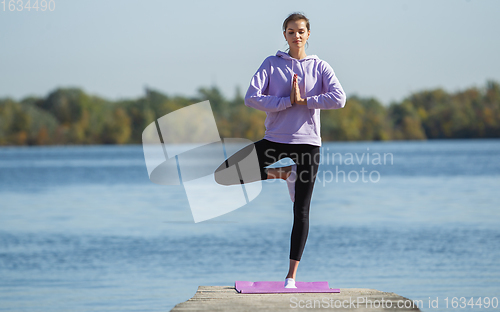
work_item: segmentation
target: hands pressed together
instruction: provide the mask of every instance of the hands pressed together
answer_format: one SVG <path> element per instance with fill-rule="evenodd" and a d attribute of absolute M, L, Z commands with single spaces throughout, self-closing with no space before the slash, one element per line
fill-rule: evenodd
<path fill-rule="evenodd" d="M 290 99 L 292 104 L 295 103 L 299 105 L 307 105 L 307 100 L 301 98 L 299 89 L 298 84 L 298 78 L 297 74 L 294 74 L 293 78 L 293 82 L 291 92 Z"/>

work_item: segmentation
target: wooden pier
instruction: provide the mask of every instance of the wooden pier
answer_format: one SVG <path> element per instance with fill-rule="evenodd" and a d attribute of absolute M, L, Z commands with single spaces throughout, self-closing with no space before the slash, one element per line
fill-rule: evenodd
<path fill-rule="evenodd" d="M 390 292 L 384 292 L 372 289 L 356 288 L 350 288 L 340 289 L 340 293 L 291 293 L 269 294 L 241 294 L 237 292 L 234 286 L 199 286 L 195 295 L 190 299 L 175 306 L 171 311 L 175 312 L 188 311 L 229 311 L 241 312 L 260 311 L 295 311 L 299 310 L 310 311 L 325 311 L 330 309 L 337 311 L 420 311 L 424 302 L 417 302 Z"/>

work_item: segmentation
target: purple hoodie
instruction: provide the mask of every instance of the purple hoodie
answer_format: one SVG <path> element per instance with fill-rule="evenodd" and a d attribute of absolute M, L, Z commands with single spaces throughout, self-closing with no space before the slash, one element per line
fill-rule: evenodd
<path fill-rule="evenodd" d="M 266 58 L 251 80 L 245 99 L 246 106 L 255 108 L 266 112 L 267 116 L 265 123 L 266 129 L 264 139 L 281 143 L 321 145 L 320 126 L 320 109 L 337 109 L 345 106 L 346 96 L 344 91 L 331 66 L 325 61 L 321 60 L 315 55 L 310 55 L 300 60 L 293 58 L 285 52 L 278 51 L 275 56 L 270 56 Z M 298 83 L 301 97 L 308 100 L 306 105 L 291 104 L 290 95 L 294 73 L 298 75 Z"/>

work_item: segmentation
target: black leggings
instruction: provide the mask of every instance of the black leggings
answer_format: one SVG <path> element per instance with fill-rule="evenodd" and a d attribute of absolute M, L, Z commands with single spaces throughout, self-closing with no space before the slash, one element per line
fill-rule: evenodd
<path fill-rule="evenodd" d="M 292 159 L 297 166 L 297 177 L 295 185 L 295 199 L 293 208 L 294 214 L 294 219 L 291 237 L 290 259 L 300 261 L 307 239 L 309 228 L 309 219 L 310 203 L 312 196 L 314 184 L 320 161 L 320 146 L 305 144 L 292 144 L 278 143 L 263 139 L 240 150 L 230 157 L 216 170 L 215 179 L 218 180 L 217 176 L 217 172 L 223 169 L 241 161 L 255 148 L 258 159 L 260 170 L 260 180 L 266 180 L 268 177 L 266 167 L 284 158 L 288 157 Z M 216 181 L 220 183 L 228 185 L 234 183 L 224 183 L 225 181 Z M 259 180 L 257 176 L 253 181 Z M 245 182 L 253 182 L 246 179 Z M 243 183 L 242 180 L 237 182 Z"/>

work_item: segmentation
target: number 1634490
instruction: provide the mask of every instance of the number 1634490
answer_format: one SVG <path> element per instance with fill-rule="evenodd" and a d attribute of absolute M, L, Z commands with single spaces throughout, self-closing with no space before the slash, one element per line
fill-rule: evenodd
<path fill-rule="evenodd" d="M 1 4 L 0 8 L 4 11 L 12 11 L 10 12 L 19 11 L 47 11 L 45 10 L 51 11 L 55 11 L 55 0 L 37 0 L 33 1 L 29 0 L 28 1 L 16 0 L 2 0 L 0 3 Z"/>

